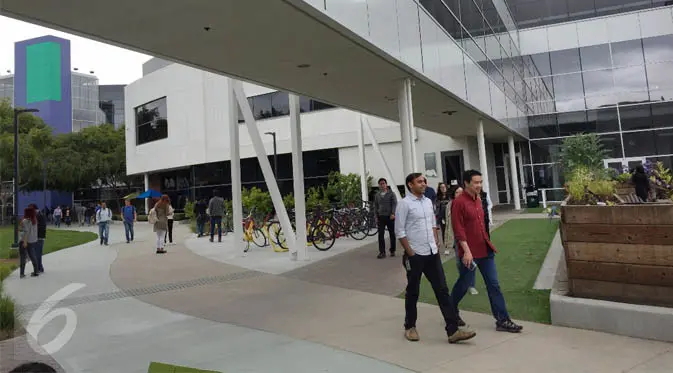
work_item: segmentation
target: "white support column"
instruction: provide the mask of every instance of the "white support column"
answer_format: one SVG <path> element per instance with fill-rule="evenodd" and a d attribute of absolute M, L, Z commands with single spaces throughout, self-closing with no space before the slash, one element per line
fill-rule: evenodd
<path fill-rule="evenodd" d="M 243 227 L 241 223 L 243 219 L 242 194 L 240 151 L 238 112 L 237 110 L 238 106 L 236 95 L 234 91 L 234 79 L 228 79 L 230 85 L 228 107 L 229 105 L 229 141 L 232 188 L 232 218 L 234 233 L 234 239 L 235 245 L 240 245 L 243 241 Z"/>
<path fill-rule="evenodd" d="M 145 173 L 144 176 L 144 185 L 145 191 L 149 190 L 149 173 Z M 145 214 L 149 215 L 149 198 L 145 198 L 144 200 Z"/>
<path fill-rule="evenodd" d="M 387 179 L 392 186 L 391 188 L 399 201 L 401 199 L 401 195 L 397 187 L 395 180 L 379 147 L 379 145 L 376 139 L 373 131 L 366 117 L 361 116 L 361 121 L 373 147 L 375 153 L 378 157 L 384 170 Z"/>
<path fill-rule="evenodd" d="M 305 192 L 302 153 L 303 155 L 300 113 L 300 97 L 294 94 L 289 94 L 290 120 L 291 145 L 292 149 L 293 181 L 295 204 L 296 235 L 297 249 L 297 259 L 304 260 L 309 260 L 306 242 L 307 242 L 306 219 Z"/>
<path fill-rule="evenodd" d="M 282 200 L 282 197 L 262 141 L 261 136 L 248 101 L 242 87 L 242 83 L 237 80 L 233 80 L 233 89 L 240 108 L 245 120 L 246 126 L 254 148 L 261 169 L 272 199 L 273 205 L 275 209 L 292 258 L 296 258 L 297 250 L 296 239 L 289 217 Z"/>
<path fill-rule="evenodd" d="M 402 153 L 403 171 L 405 176 L 415 171 L 416 166 L 414 160 L 415 160 L 412 129 L 413 127 L 413 111 L 411 93 L 411 87 L 412 83 L 410 78 L 406 78 L 401 81 L 398 96 L 398 107 L 400 123 L 401 137 Z"/>
<path fill-rule="evenodd" d="M 512 190 L 512 195 L 514 202 L 515 210 L 521 210 L 520 188 L 519 183 L 518 172 L 518 168 L 516 162 L 516 155 L 515 150 L 514 139 L 512 135 L 508 135 L 508 146 L 510 165 Z"/>
<path fill-rule="evenodd" d="M 483 185 L 483 189 L 490 196 L 489 182 L 488 177 L 488 172 L 486 154 L 485 135 L 484 133 L 483 120 L 479 118 L 477 129 L 477 138 L 478 150 L 480 166 L 480 171 L 482 174 Z"/>
<path fill-rule="evenodd" d="M 361 197 L 362 201 L 368 201 L 368 186 L 367 181 L 366 162 L 365 155 L 364 132 L 364 125 L 361 114 L 360 119 L 360 124 L 358 128 L 358 151 L 360 160 L 359 165 L 360 176 L 361 192 Z"/>

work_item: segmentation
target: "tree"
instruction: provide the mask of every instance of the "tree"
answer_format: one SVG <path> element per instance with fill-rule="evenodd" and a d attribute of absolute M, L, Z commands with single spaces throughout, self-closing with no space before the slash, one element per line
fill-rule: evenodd
<path fill-rule="evenodd" d="M 591 172 L 598 172 L 603 170 L 603 160 L 608 157 L 608 153 L 597 134 L 582 134 L 564 139 L 561 150 L 561 165 L 566 176 L 570 176 L 577 167 L 583 167 L 587 169 Z"/>

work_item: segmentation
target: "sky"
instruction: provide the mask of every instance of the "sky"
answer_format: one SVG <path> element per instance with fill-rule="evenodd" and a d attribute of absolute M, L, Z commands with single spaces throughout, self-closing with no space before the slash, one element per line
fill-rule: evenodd
<path fill-rule="evenodd" d="M 6 75 L 8 70 L 14 73 L 14 42 L 49 35 L 69 39 L 71 43 L 71 67 L 79 69 L 80 72 L 87 73 L 92 70 L 99 79 L 99 84 L 128 84 L 142 77 L 142 64 L 152 57 L 66 33 L 1 16 L 0 17 L 0 75 Z"/>

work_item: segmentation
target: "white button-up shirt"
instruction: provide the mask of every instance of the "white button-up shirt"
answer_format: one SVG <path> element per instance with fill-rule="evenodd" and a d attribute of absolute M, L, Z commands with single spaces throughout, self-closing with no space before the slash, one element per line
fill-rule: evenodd
<path fill-rule="evenodd" d="M 401 239 L 406 237 L 412 250 L 417 254 L 425 256 L 438 253 L 438 248 L 436 243 L 434 230 L 437 226 L 432 203 L 430 199 L 424 196 L 419 198 L 410 193 L 397 205 L 395 217 L 395 233 L 397 237 Z"/>

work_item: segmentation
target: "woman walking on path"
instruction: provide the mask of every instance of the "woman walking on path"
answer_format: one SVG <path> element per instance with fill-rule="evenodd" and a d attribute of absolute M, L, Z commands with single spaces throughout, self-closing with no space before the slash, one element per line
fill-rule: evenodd
<path fill-rule="evenodd" d="M 153 225 L 153 230 L 156 234 L 157 238 L 157 254 L 167 253 L 164 247 L 165 242 L 164 241 L 168 228 L 168 218 L 170 206 L 170 198 L 166 195 L 162 195 L 161 199 L 157 203 L 154 208 L 150 212 L 150 221 Z"/>
<path fill-rule="evenodd" d="M 446 208 L 450 201 L 449 191 L 447 186 L 444 182 L 439 182 L 437 189 L 437 196 L 435 202 L 435 211 L 438 225 L 441 229 L 441 235 L 443 241 L 446 234 L 446 225 L 447 223 L 445 219 L 446 212 Z M 447 244 L 445 240 L 444 242 L 445 246 Z"/>
<path fill-rule="evenodd" d="M 164 244 L 166 244 L 166 238 L 168 238 L 168 243 L 169 245 L 173 245 L 173 235 L 174 213 L 174 209 L 170 203 L 169 201 L 167 220 L 167 231 L 164 237 Z"/>
<path fill-rule="evenodd" d="M 26 259 L 29 258 L 33 266 L 33 271 L 31 274 L 32 277 L 37 277 L 39 268 L 35 255 L 35 249 L 38 239 L 38 232 L 36 212 L 34 208 L 29 207 L 24 210 L 24 216 L 21 222 L 21 232 L 19 248 L 20 258 L 20 278 L 25 278 L 25 273 Z"/>

